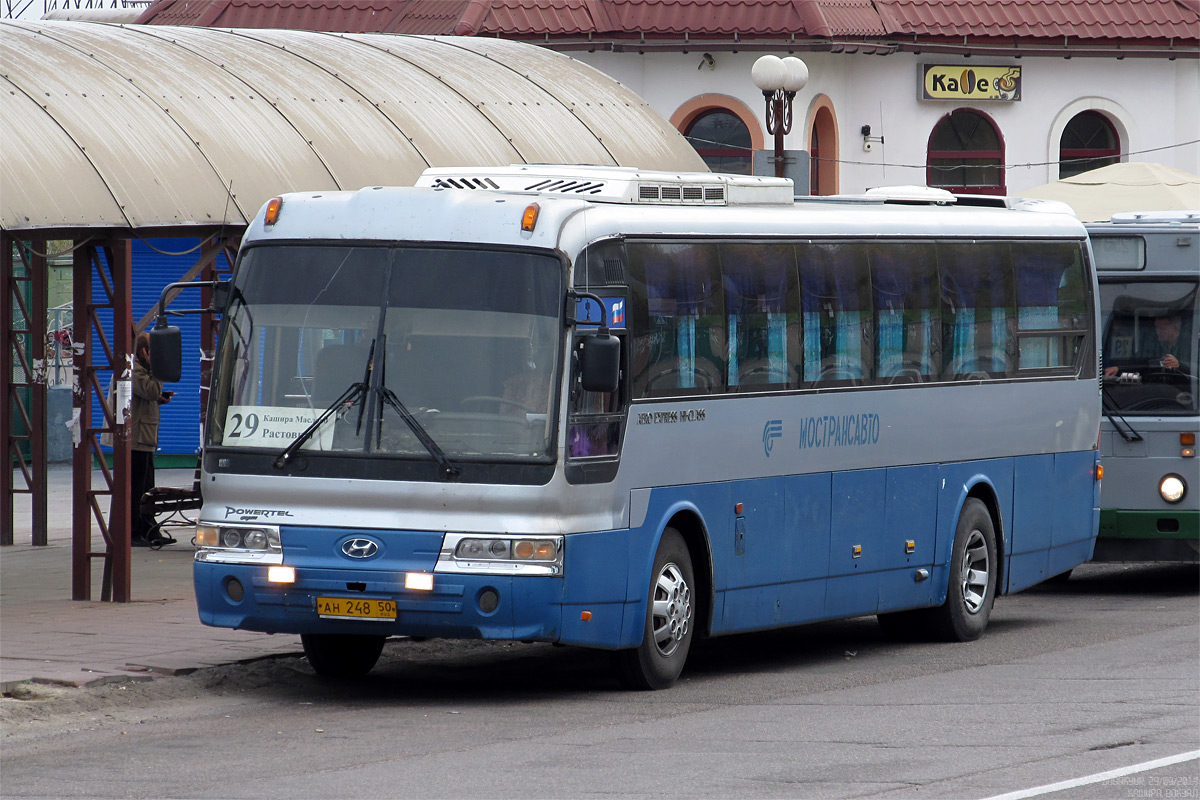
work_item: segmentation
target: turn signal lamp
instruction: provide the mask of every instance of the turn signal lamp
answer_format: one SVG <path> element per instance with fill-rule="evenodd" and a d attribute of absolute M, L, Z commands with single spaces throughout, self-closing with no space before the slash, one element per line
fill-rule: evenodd
<path fill-rule="evenodd" d="M 291 584 L 295 582 L 295 570 L 293 566 L 279 565 L 269 566 L 267 578 L 269 583 L 287 584 Z"/>
<path fill-rule="evenodd" d="M 1103 479 L 1104 469 L 1103 465 L 1096 465 L 1095 470 L 1095 479 L 1098 481 Z"/>
<path fill-rule="evenodd" d="M 526 208 L 523 214 L 521 225 L 521 230 L 525 232 L 532 232 L 535 227 L 540 209 L 538 203 L 531 203 Z"/>
<path fill-rule="evenodd" d="M 1180 434 L 1181 456 L 1187 458 L 1195 457 L 1195 433 L 1189 432 Z"/>
<path fill-rule="evenodd" d="M 267 226 L 276 224 L 280 213 L 283 201 L 281 197 L 275 197 L 268 201 L 264 221 Z"/>

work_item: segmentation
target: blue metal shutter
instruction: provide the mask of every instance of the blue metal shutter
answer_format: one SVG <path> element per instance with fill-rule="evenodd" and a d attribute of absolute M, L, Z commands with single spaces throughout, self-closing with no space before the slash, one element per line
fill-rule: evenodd
<path fill-rule="evenodd" d="M 199 431 L 200 407 L 199 385 L 200 367 L 200 315 L 169 317 L 172 324 L 181 328 L 183 363 L 181 381 L 163 387 L 176 392 L 171 402 L 161 407 L 158 452 L 162 454 L 191 454 L 197 452 L 200 440 Z M 132 319 L 135 324 L 152 309 L 165 285 L 180 280 L 201 256 L 198 249 L 183 255 L 164 255 L 192 250 L 199 244 L 199 239 L 155 239 L 148 244 L 137 239 L 132 242 Z M 187 290 L 172 303 L 174 308 L 198 308 L 201 301 L 200 290 Z M 99 309 L 98 313 L 107 335 L 112 336 L 112 312 L 107 309 Z M 93 300 L 98 303 L 107 302 L 100 279 L 93 275 Z M 93 336 L 93 361 L 103 362 L 106 356 L 97 338 Z M 98 372 L 101 388 L 107 387 L 112 375 L 110 371 Z M 93 409 L 93 426 L 103 425 L 103 416 L 97 407 Z"/>

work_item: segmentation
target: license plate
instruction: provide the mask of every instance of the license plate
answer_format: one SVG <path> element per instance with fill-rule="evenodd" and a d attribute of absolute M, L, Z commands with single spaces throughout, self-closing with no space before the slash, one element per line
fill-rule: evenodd
<path fill-rule="evenodd" d="M 326 597 L 318 597 L 316 601 L 318 614 L 321 618 L 377 620 L 382 621 L 393 621 L 397 618 L 396 602 L 391 600 L 352 598 Z"/>

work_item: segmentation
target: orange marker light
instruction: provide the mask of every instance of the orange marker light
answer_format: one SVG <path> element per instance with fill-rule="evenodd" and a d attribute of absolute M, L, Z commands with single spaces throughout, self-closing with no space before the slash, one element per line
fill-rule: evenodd
<path fill-rule="evenodd" d="M 527 232 L 532 232 L 535 228 L 540 208 L 537 203 L 532 203 L 525 208 L 521 224 L 521 230 Z"/>
<path fill-rule="evenodd" d="M 1196 433 L 1188 432 L 1186 433 L 1180 433 L 1180 444 L 1183 446 L 1195 446 Z"/>
<path fill-rule="evenodd" d="M 592 612 L 586 610 L 581 612 L 581 621 L 590 621 L 592 617 Z"/>
<path fill-rule="evenodd" d="M 265 225 L 273 225 L 277 222 L 283 202 L 281 197 L 274 197 L 268 202 L 265 214 Z"/>
<path fill-rule="evenodd" d="M 742 514 L 744 507 L 743 503 L 735 503 L 735 514 Z"/>
<path fill-rule="evenodd" d="M 1095 469 L 1095 479 L 1100 481 L 1103 477 L 1104 469 L 1103 465 L 1097 465 Z"/>

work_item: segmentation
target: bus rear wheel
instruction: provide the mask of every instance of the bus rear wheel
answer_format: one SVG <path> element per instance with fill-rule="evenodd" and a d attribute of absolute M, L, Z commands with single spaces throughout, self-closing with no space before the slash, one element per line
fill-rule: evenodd
<path fill-rule="evenodd" d="M 680 534 L 674 528 L 666 528 L 656 554 L 648 596 L 648 605 L 642 643 L 637 648 L 618 651 L 615 655 L 615 666 L 621 682 L 628 688 L 641 690 L 664 689 L 674 684 L 683 669 L 694 635 L 695 601 L 693 597 L 694 577 L 689 552 Z"/>
<path fill-rule="evenodd" d="M 357 678 L 365 675 L 374 667 L 381 653 L 386 637 L 365 635 L 321 634 L 301 634 L 301 640 L 305 655 L 315 672 L 322 677 L 341 679 Z"/>
<path fill-rule="evenodd" d="M 932 640 L 958 642 L 973 641 L 981 636 L 987 625 L 995 598 L 998 566 L 994 527 L 991 516 L 985 504 L 976 498 L 968 498 L 962 509 L 956 529 L 950 566 L 950 577 L 946 600 L 941 607 L 878 614 L 878 622 L 885 637 L 894 641 L 909 641 Z"/>
<path fill-rule="evenodd" d="M 939 640 L 964 642 L 978 639 L 986 628 L 995 599 L 998 570 L 994 525 L 986 505 L 978 498 L 968 498 L 962 509 L 956 530 L 950 567 L 950 577 L 946 602 L 940 607 L 931 610 L 927 622 L 930 633 Z"/>

